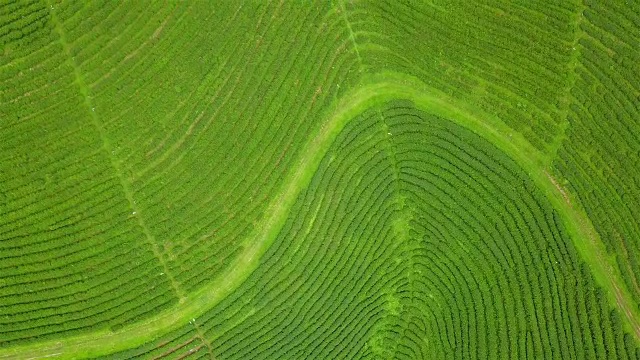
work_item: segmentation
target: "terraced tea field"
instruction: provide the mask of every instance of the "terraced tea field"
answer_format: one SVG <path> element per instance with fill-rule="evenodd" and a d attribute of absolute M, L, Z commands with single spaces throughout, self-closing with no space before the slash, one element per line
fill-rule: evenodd
<path fill-rule="evenodd" d="M 355 1 L 315 2 L 59 2 L 52 0 L 0 1 L 0 359 L 360 359 L 640 359 L 640 3 L 606 2 Z"/>

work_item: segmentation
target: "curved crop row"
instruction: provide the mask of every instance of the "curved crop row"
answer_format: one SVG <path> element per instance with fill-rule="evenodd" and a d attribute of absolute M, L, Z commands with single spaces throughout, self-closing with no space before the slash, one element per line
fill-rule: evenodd
<path fill-rule="evenodd" d="M 0 6 L 0 47 L 6 52 L 12 51 L 19 47 L 30 45 L 47 30 L 47 18 L 48 16 L 46 8 L 41 1 L 33 0 L 35 1 L 13 2 L 3 2 Z"/>

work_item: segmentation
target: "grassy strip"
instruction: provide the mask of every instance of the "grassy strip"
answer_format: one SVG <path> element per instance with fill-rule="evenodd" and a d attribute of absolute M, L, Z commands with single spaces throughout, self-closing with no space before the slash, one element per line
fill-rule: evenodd
<path fill-rule="evenodd" d="M 148 320 L 128 326 L 116 332 L 103 331 L 64 339 L 0 350 L 0 358 L 84 358 L 107 354 L 131 348 L 153 340 L 199 316 L 217 304 L 232 292 L 258 267 L 260 258 L 274 241 L 284 224 L 300 192 L 308 186 L 322 159 L 337 136 L 348 122 L 367 109 L 381 103 L 395 99 L 407 99 L 413 101 L 419 109 L 448 119 L 473 131 L 488 140 L 517 161 L 547 197 L 562 218 L 577 249 L 589 266 L 598 284 L 604 288 L 611 302 L 622 311 L 626 331 L 632 331 L 640 341 L 640 315 L 633 305 L 632 298 L 624 286 L 614 259 L 606 254 L 605 248 L 583 210 L 573 207 L 565 193 L 548 174 L 550 159 L 539 152 L 521 135 L 515 132 L 496 117 L 485 114 L 464 104 L 455 103 L 445 94 L 432 89 L 410 76 L 393 73 L 369 75 L 360 85 L 336 103 L 325 123 L 311 136 L 295 166 L 284 182 L 283 189 L 273 200 L 265 213 L 269 215 L 256 227 L 257 231 L 248 238 L 242 253 L 227 270 L 202 289 L 186 296 L 186 300 L 176 308 L 163 312 Z"/>

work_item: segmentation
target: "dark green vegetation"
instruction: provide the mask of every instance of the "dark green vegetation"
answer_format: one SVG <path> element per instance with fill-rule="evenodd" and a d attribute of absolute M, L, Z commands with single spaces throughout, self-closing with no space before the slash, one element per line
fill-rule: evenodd
<path fill-rule="evenodd" d="M 170 5 L 157 3 L 4 2 L 0 13 L 0 358 L 58 357 L 155 358 L 280 358 L 640 359 L 640 138 L 640 7 L 635 4 L 530 3 L 502 5 L 464 1 L 403 4 L 393 1 L 319 3 L 307 7 L 291 2 L 252 4 L 191 2 Z"/>

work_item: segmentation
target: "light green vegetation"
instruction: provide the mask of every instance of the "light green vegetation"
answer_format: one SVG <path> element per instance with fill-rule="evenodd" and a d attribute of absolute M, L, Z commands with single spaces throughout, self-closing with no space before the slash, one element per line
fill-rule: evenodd
<path fill-rule="evenodd" d="M 0 75 L 0 358 L 74 358 L 102 356 L 113 358 L 426 358 L 639 359 L 640 330 L 636 204 L 637 127 L 638 111 L 638 20 L 623 7 L 593 4 L 553 6 L 526 3 L 496 6 L 469 2 L 413 5 L 390 2 L 317 4 L 305 7 L 292 3 L 251 4 L 65 3 L 4 3 L 0 25 L 3 46 Z"/>

